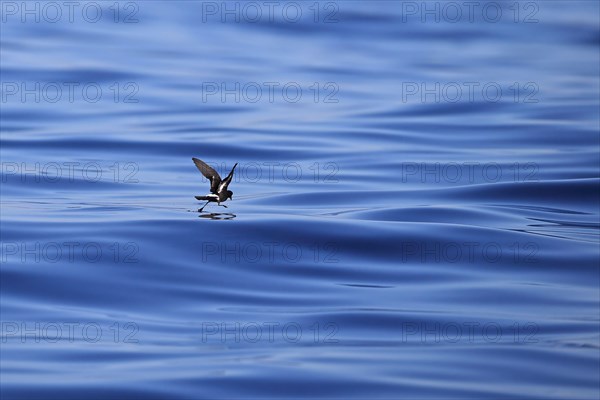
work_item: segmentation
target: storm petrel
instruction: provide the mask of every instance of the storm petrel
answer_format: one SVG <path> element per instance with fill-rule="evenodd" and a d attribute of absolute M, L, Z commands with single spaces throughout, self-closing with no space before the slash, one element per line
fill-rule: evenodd
<path fill-rule="evenodd" d="M 210 182 L 210 194 L 203 196 L 195 196 L 196 200 L 207 201 L 199 211 L 201 211 L 211 202 L 217 202 L 219 206 L 228 207 L 220 203 L 232 198 L 233 192 L 227 189 L 231 182 L 235 168 L 238 164 L 236 163 L 226 178 L 222 180 L 219 174 L 212 168 L 203 161 L 193 157 L 192 160 L 198 169 Z"/>

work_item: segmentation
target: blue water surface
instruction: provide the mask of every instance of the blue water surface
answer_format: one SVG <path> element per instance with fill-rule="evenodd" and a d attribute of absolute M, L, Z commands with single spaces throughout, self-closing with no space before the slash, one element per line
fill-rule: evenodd
<path fill-rule="evenodd" d="M 296 399 L 596 399 L 600 396 L 599 155 L 599 3 L 595 1 L 479 1 L 470 9 L 461 2 L 342 1 L 296 2 L 104 1 L 74 3 L 2 1 L 1 42 L 1 380 L 1 399 L 53 398 Z M 211 204 L 201 213 L 195 195 L 206 195 L 209 185 L 193 165 L 191 156 L 205 160 L 224 176 L 238 162 L 226 208 Z"/>

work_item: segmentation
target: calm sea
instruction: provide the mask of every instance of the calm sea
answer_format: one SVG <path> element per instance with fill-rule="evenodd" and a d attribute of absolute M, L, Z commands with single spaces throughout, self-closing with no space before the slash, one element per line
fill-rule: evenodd
<path fill-rule="evenodd" d="M 600 396 L 599 165 L 599 3 L 595 1 L 327 1 L 288 2 L 112 1 L 1 1 L 1 394 L 3 399 L 58 398 L 281 399 L 596 399 Z M 211 204 L 201 214 L 194 196 L 207 194 L 209 186 L 190 159 L 202 158 L 224 176 L 238 163 L 226 208 Z"/>

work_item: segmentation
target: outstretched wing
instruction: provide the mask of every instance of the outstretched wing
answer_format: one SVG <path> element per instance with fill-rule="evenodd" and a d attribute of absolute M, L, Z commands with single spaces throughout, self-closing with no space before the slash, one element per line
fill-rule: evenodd
<path fill-rule="evenodd" d="M 228 175 L 222 182 L 219 186 L 218 189 L 219 192 L 226 191 L 233 177 L 234 171 L 238 163 L 236 163 Z"/>
<path fill-rule="evenodd" d="M 216 171 L 203 161 L 193 157 L 192 159 L 194 163 L 198 169 L 206 178 L 210 180 L 211 185 L 210 192 L 216 194 L 218 190 L 221 183 L 221 177 Z"/>

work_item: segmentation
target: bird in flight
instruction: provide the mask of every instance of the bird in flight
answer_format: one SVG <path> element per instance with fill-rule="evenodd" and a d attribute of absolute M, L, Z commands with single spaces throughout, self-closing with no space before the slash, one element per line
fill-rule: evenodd
<path fill-rule="evenodd" d="M 219 174 L 207 164 L 201 160 L 193 157 L 192 159 L 194 163 L 203 176 L 210 180 L 210 191 L 211 193 L 204 196 L 195 196 L 196 200 L 207 201 L 199 211 L 201 212 L 210 202 L 217 202 L 219 206 L 228 207 L 225 205 L 220 203 L 232 198 L 233 192 L 227 188 L 231 182 L 235 168 L 239 164 L 235 164 L 230 172 L 224 180 L 222 180 Z"/>

